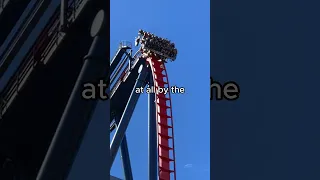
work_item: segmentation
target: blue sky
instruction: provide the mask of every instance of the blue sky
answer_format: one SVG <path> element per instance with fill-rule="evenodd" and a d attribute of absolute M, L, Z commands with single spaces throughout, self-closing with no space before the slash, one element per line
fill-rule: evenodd
<path fill-rule="evenodd" d="M 133 42 L 138 30 L 142 29 L 167 38 L 175 42 L 179 53 L 176 61 L 171 63 L 167 63 L 167 68 L 171 86 L 185 87 L 186 94 L 173 94 L 172 97 L 175 132 L 175 137 L 177 178 L 185 180 L 209 180 L 209 147 L 210 149 L 209 138 L 209 76 L 210 71 L 209 66 L 209 1 L 171 1 L 167 0 L 151 2 L 146 0 L 131 1 L 129 0 L 111 0 L 111 55 L 114 55 L 121 40 L 127 40 Z M 134 178 L 138 180 L 147 180 L 148 176 L 147 150 L 148 146 L 147 131 L 147 105 L 147 95 L 142 95 L 138 103 L 129 126 L 127 133 Z M 120 159 L 118 156 L 110 174 L 121 178 L 124 176 Z"/>

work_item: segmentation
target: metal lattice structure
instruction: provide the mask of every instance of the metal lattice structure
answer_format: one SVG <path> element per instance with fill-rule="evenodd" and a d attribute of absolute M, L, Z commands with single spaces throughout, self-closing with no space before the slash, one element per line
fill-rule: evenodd
<path fill-rule="evenodd" d="M 107 1 L 101 0 L 61 0 L 60 6 L 56 7 L 40 34 L 35 38 L 35 42 L 31 44 L 11 78 L 0 91 L 0 179 L 28 179 L 47 180 L 66 179 L 70 170 L 97 102 L 85 100 L 80 96 L 83 83 L 110 75 L 110 120 L 110 131 L 116 131 L 110 146 L 110 164 L 112 164 L 119 149 L 122 157 L 125 179 L 129 180 L 133 179 L 127 142 L 125 134 L 140 94 L 135 92 L 136 88 L 144 87 L 155 88 L 155 93 L 149 93 L 149 180 L 176 180 L 176 175 L 172 105 L 170 93 L 164 94 L 156 91 L 161 88 L 170 88 L 165 62 L 176 60 L 177 50 L 174 43 L 146 31 L 139 30 L 135 43 L 139 50 L 133 54 L 132 43 L 122 42 L 111 62 L 107 61 L 109 57 L 105 50 L 108 46 L 106 25 L 108 18 L 103 7 L 107 7 Z M 52 0 L 36 0 L 21 23 L 0 55 L 0 78 L 2 78 L 37 24 L 50 5 Z M 31 0 L 0 0 L 0 21 L 1 25 L 0 44 L 1 46 Z M 56 97 L 46 97 L 42 85 L 48 89 L 47 93 L 56 95 Z M 61 87 L 56 93 L 52 82 L 58 82 Z M 91 30 L 89 34 L 88 30 L 91 24 Z"/>
<path fill-rule="evenodd" d="M 121 84 L 125 84 L 133 79 L 136 79 L 135 85 L 131 87 L 131 92 L 129 98 L 123 111 L 119 110 L 114 110 L 113 114 L 115 115 L 114 121 L 111 125 L 110 129 L 116 131 L 110 146 L 111 154 L 111 162 L 113 163 L 118 150 L 121 146 L 121 153 L 124 169 L 125 179 L 132 180 L 132 175 L 129 156 L 125 133 L 136 104 L 140 94 L 135 92 L 136 88 L 145 87 L 154 88 L 155 92 L 149 94 L 149 180 L 157 179 L 162 180 L 176 180 L 176 175 L 174 141 L 172 106 L 170 93 L 165 94 L 158 91 L 161 88 L 170 88 L 169 84 L 168 75 L 165 66 L 167 59 L 174 61 L 177 55 L 177 51 L 174 44 L 169 41 L 142 30 L 139 30 L 139 35 L 135 41 L 135 45 L 140 46 L 138 51 L 132 58 L 128 52 L 129 58 L 129 64 L 124 68 L 122 62 L 117 62 L 116 58 L 112 61 L 111 66 L 115 63 L 119 63 L 118 69 L 124 69 L 117 81 L 111 87 L 111 99 L 119 87 L 121 92 Z M 119 57 L 119 52 L 121 52 L 121 48 L 131 48 L 126 46 L 121 46 L 116 56 Z M 117 73 L 110 77 L 112 81 Z M 137 71 L 139 73 L 131 73 Z"/>

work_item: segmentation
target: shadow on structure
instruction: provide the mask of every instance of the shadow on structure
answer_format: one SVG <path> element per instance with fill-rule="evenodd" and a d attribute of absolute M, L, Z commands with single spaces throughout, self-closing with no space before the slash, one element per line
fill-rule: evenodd
<path fill-rule="evenodd" d="M 0 153 L 3 158 L 0 157 L 0 161 L 7 158 L 13 161 L 18 175 L 28 180 L 34 180 L 40 167 L 60 119 L 80 70 L 83 63 L 83 58 L 87 53 L 92 41 L 90 34 L 90 27 L 93 19 L 100 6 L 89 4 L 79 18 L 68 31 L 66 38 L 46 65 L 39 64 L 29 76 L 28 81 L 4 115 L 1 121 L 0 128 Z"/>

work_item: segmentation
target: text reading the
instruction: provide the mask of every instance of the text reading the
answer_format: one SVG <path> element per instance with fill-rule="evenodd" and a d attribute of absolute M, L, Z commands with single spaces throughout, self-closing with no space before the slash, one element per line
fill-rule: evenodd
<path fill-rule="evenodd" d="M 227 82 L 223 84 L 223 85 L 216 81 L 215 80 L 214 82 L 212 77 L 210 77 L 210 100 L 214 100 L 214 96 L 216 100 L 221 100 L 225 99 L 230 101 L 232 100 L 236 100 L 239 98 L 240 92 L 240 88 L 238 84 L 232 81 Z M 215 91 L 215 97 L 214 95 L 214 90 Z"/>

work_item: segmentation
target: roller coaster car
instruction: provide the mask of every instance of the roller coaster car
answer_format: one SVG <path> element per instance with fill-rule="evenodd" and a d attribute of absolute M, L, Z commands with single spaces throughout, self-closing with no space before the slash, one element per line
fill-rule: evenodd
<path fill-rule="evenodd" d="M 169 50 L 165 48 L 158 47 L 154 47 L 150 46 L 147 42 L 144 47 L 145 50 L 148 51 L 152 52 L 156 57 L 160 57 L 160 59 L 164 60 L 169 59 L 170 61 L 174 61 L 176 58 L 176 51 L 175 49 Z"/>
<path fill-rule="evenodd" d="M 141 43 L 142 47 L 146 53 L 151 52 L 156 56 L 157 56 L 165 62 L 167 62 L 166 59 L 170 59 L 168 60 L 173 61 L 176 59 L 177 53 L 177 49 L 175 48 L 175 44 L 166 39 L 156 36 L 154 34 L 141 30 L 140 29 L 138 33 L 139 37 L 137 38 L 136 39 L 136 44 L 137 44 Z"/>

